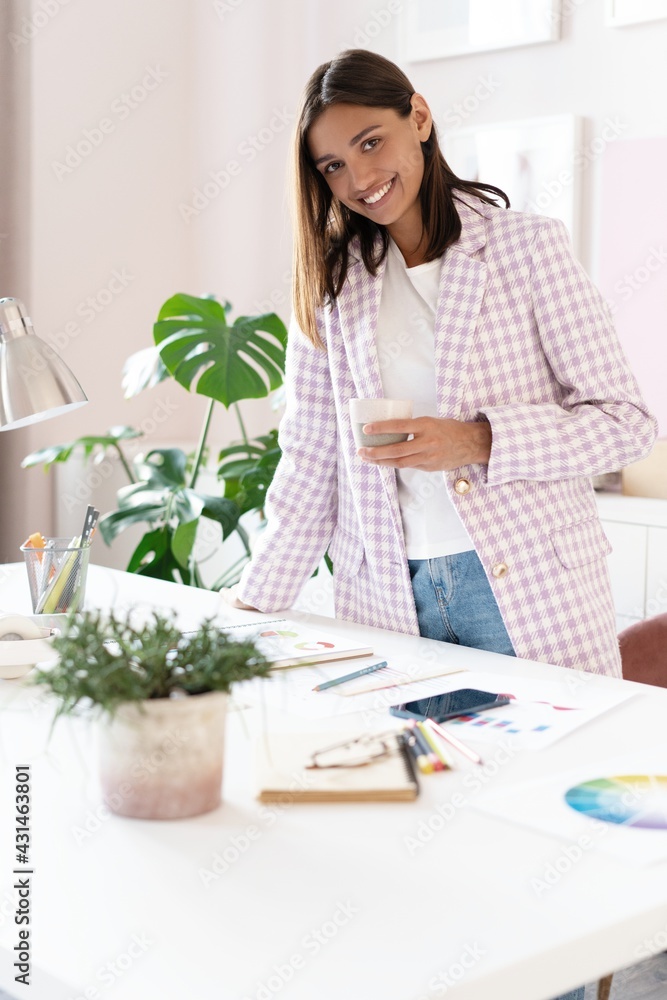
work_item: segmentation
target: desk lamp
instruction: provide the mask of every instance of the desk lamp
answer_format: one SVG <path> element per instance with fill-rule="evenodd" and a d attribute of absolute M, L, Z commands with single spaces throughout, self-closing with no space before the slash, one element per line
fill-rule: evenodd
<path fill-rule="evenodd" d="M 57 415 L 87 402 L 87 398 L 77 380 L 64 362 L 50 346 L 36 335 L 22 301 L 12 297 L 0 298 L 0 430 L 19 428 Z M 47 639 L 53 634 L 51 629 L 38 627 L 35 622 L 17 615 L 5 615 L 0 612 L 0 678 L 19 678 L 38 661 L 53 655 Z"/>
<path fill-rule="evenodd" d="M 53 349 L 36 335 L 22 301 L 12 297 L 0 298 L 0 430 L 13 429 L 55 416 L 86 403 L 87 398 L 78 382 L 68 367 Z"/>

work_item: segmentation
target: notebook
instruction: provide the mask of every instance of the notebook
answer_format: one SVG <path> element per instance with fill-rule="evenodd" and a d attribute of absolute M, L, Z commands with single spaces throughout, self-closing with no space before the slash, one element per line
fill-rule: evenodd
<path fill-rule="evenodd" d="M 393 734 L 388 737 L 391 748 L 391 754 L 362 767 L 307 769 L 312 753 L 348 738 L 350 733 L 332 733 L 327 731 L 314 733 L 269 733 L 259 738 L 256 745 L 255 764 L 258 798 L 262 802 L 318 802 L 413 801 L 419 793 L 419 785 L 410 753 L 401 741 Z"/>
<path fill-rule="evenodd" d="M 290 619 L 279 619 L 238 625 L 225 626 L 221 629 L 232 638 L 253 641 L 259 650 L 271 663 L 273 669 L 372 655 L 373 648 L 353 640 L 343 639 L 329 633 L 328 629 L 312 629 Z"/>

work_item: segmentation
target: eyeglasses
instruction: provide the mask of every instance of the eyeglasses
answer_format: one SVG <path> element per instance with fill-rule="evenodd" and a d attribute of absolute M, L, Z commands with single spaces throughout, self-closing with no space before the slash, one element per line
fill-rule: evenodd
<path fill-rule="evenodd" d="M 335 744 L 312 753 L 311 762 L 305 769 L 347 768 L 367 766 L 377 760 L 398 752 L 398 733 L 394 730 L 389 732 L 378 734 L 366 734 L 357 738 Z"/>

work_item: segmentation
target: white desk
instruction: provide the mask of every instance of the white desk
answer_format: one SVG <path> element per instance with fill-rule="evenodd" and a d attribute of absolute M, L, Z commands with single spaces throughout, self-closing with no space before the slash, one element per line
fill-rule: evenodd
<path fill-rule="evenodd" d="M 466 769 L 425 777 L 416 803 L 321 805 L 292 805 L 280 812 L 253 799 L 248 759 L 248 739 L 240 718 L 253 712 L 230 715 L 222 807 L 192 820 L 153 822 L 115 818 L 104 811 L 97 782 L 92 729 L 82 722 L 60 721 L 48 750 L 43 749 L 52 712 L 20 682 L 0 682 L 3 703 L 0 857 L 0 987 L 30 999 L 192 1000 L 417 1000 L 445 995 L 443 975 L 460 981 L 445 992 L 458 1000 L 541 1000 L 638 960 L 642 944 L 667 928 L 667 865 L 634 869 L 592 850 L 547 894 L 538 897 L 529 882 L 564 850 L 559 840 L 496 820 L 470 807 L 476 793 L 463 785 Z M 516 756 L 493 775 L 480 775 L 486 788 L 572 766 L 585 757 L 618 752 L 619 740 L 654 742 L 664 737 L 667 691 L 635 686 L 639 696 L 544 751 Z M 32 763 L 33 973 L 30 991 L 14 983 L 12 948 L 18 939 L 13 919 L 13 780 L 15 764 Z M 149 600 L 178 609 L 185 628 L 216 608 L 217 596 L 91 566 L 88 588 L 89 603 L 124 605 Z M 349 634 L 372 634 L 376 653 L 398 663 L 422 640 L 337 622 Z M 0 608 L 13 611 L 29 610 L 22 565 L 0 571 Z M 462 789 L 466 801 L 421 850 L 410 853 L 404 844 Z M 452 646 L 450 652 L 470 667 L 507 672 L 509 658 Z M 560 668 L 512 660 L 516 674 L 561 678 Z M 228 868 L 204 885 L 199 869 L 213 870 L 215 854 L 228 858 Z M 313 728 L 304 719 L 274 719 L 280 726 Z M 247 613 L 228 610 L 224 620 L 248 620 Z M 593 678 L 601 686 L 624 682 Z"/>

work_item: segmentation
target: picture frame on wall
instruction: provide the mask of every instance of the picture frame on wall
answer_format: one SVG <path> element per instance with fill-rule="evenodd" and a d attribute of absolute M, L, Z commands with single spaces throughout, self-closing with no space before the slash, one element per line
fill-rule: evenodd
<path fill-rule="evenodd" d="M 535 213 L 561 219 L 569 230 L 575 252 L 579 255 L 582 248 L 581 213 L 582 155 L 584 120 L 578 116 L 567 114 L 512 121 L 444 132 L 442 146 L 445 158 L 456 175 L 464 179 L 492 184 L 506 191 L 513 209 Z"/>
<path fill-rule="evenodd" d="M 606 25 L 612 27 L 623 26 L 659 20 L 667 19 L 667 0 L 606 0 Z"/>
<path fill-rule="evenodd" d="M 404 60 L 410 62 L 453 57 L 479 52 L 554 41 L 560 38 L 561 0 L 446 0 L 405 0 L 399 39 Z"/>

